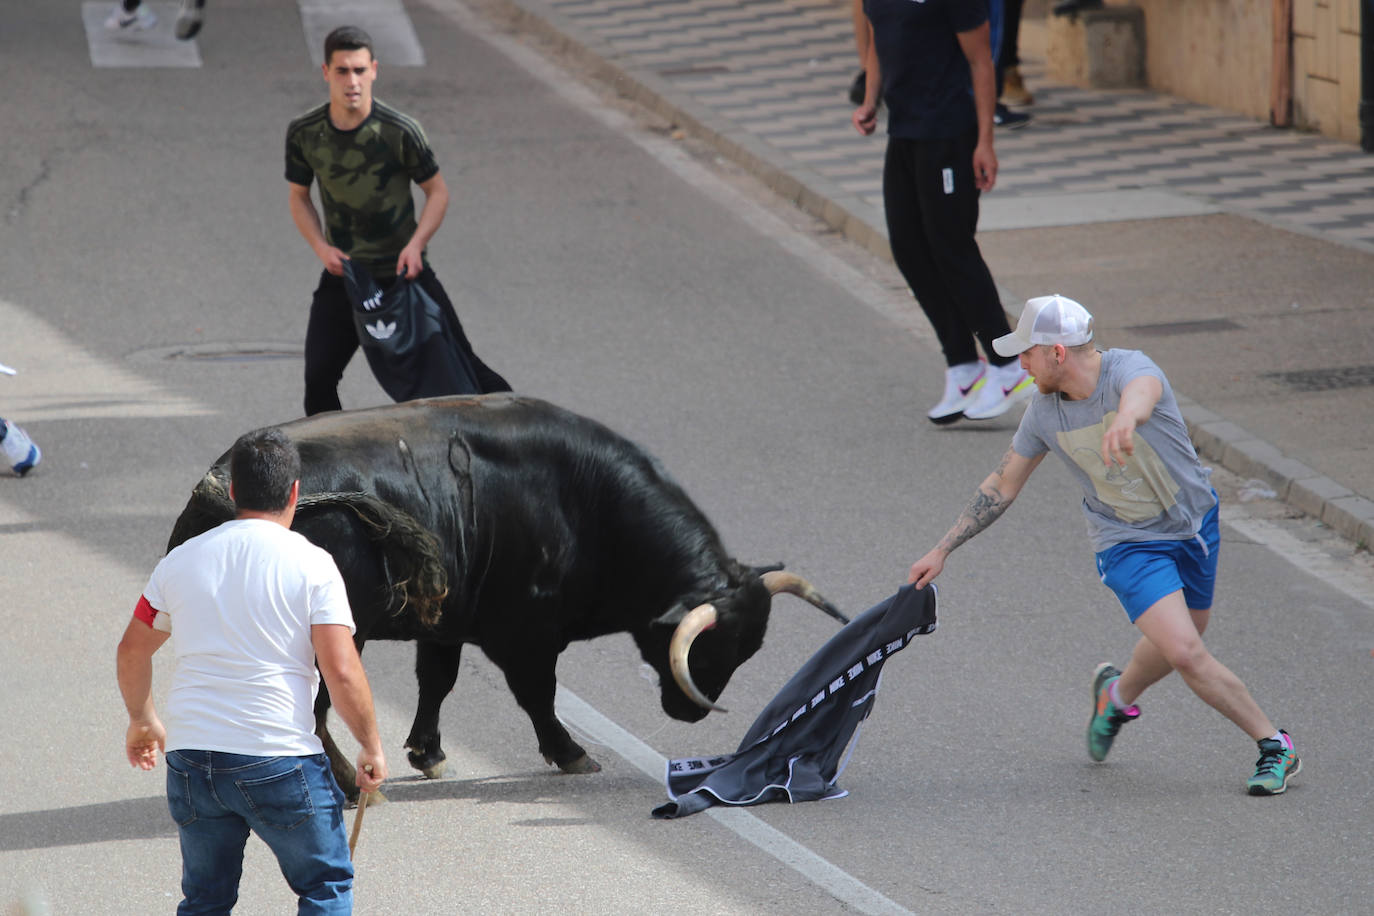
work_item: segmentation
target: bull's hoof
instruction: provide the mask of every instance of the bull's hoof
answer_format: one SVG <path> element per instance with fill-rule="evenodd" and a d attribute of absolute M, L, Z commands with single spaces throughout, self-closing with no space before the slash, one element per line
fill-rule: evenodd
<path fill-rule="evenodd" d="M 585 753 L 566 763 L 558 764 L 560 769 L 567 774 L 588 774 L 600 772 L 602 768 L 600 764 Z"/>
<path fill-rule="evenodd" d="M 424 753 L 413 750 L 408 751 L 407 758 L 411 766 L 420 771 L 428 779 L 436 779 L 442 777 L 446 770 L 446 755 L 441 749 L 431 753 Z"/>

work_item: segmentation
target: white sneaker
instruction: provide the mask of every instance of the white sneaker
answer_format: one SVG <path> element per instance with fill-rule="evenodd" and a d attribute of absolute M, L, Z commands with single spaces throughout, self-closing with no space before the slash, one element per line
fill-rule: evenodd
<path fill-rule="evenodd" d="M 961 364 L 947 368 L 944 393 L 940 402 L 928 411 L 928 418 L 935 424 L 942 425 L 954 422 L 964 416 L 965 410 L 974 404 L 985 384 L 986 375 L 986 364 L 981 361 Z"/>
<path fill-rule="evenodd" d="M 105 28 L 110 31 L 121 32 L 145 31 L 151 29 L 156 25 L 157 16 L 145 7 L 141 5 L 132 12 L 127 12 L 123 9 L 122 4 L 117 4 L 104 22 Z"/>
<path fill-rule="evenodd" d="M 22 477 L 41 461 L 41 451 L 32 441 L 23 429 L 11 422 L 0 419 L 0 452 L 5 462 L 15 474 Z"/>
<path fill-rule="evenodd" d="M 182 0 L 181 8 L 175 26 L 175 32 L 177 39 L 185 41 L 194 38 L 200 30 L 204 19 L 203 0 Z"/>
<path fill-rule="evenodd" d="M 986 383 L 978 394 L 976 403 L 964 411 L 965 418 L 972 420 L 992 419 L 1005 413 L 1018 403 L 1027 400 L 1035 390 L 1034 380 L 1017 361 L 1001 367 L 989 366 Z"/>

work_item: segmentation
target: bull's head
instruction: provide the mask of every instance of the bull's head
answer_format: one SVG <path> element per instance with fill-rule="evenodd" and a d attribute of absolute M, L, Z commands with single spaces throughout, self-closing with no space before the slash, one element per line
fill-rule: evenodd
<path fill-rule="evenodd" d="M 774 593 L 787 592 L 798 596 L 846 624 L 848 619 L 801 577 L 775 569 L 752 570 L 737 588 L 690 608 L 680 604 L 655 621 L 654 628 L 661 633 L 668 633 L 666 657 L 661 650 L 645 655 L 660 674 L 662 708 L 672 717 L 686 721 L 699 721 L 711 710 L 726 711 L 715 703 L 737 667 L 747 660 L 761 647 Z"/>

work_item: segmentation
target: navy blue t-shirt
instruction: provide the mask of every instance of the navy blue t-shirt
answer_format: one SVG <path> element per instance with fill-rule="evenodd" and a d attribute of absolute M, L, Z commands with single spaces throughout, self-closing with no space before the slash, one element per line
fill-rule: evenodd
<path fill-rule="evenodd" d="M 977 126 L 969 65 L 955 33 L 973 30 L 988 20 L 986 0 L 864 0 L 864 10 L 872 25 L 881 72 L 883 101 L 889 110 L 888 131 L 891 136 L 908 139 L 954 138 Z"/>

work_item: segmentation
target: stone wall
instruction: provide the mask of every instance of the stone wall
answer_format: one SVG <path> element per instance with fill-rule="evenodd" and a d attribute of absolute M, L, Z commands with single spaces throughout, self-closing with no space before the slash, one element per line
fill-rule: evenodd
<path fill-rule="evenodd" d="M 1122 0 L 1106 0 L 1109 6 L 1134 5 L 1144 12 L 1144 81 L 1153 89 L 1269 122 L 1274 53 L 1273 0 Z M 1360 99 L 1360 0 L 1292 0 L 1291 125 L 1353 142 L 1360 142 L 1358 115 Z M 1023 55 L 1044 57 L 1049 48 L 1052 3 L 1045 0 L 1026 0 L 1021 45 Z"/>

